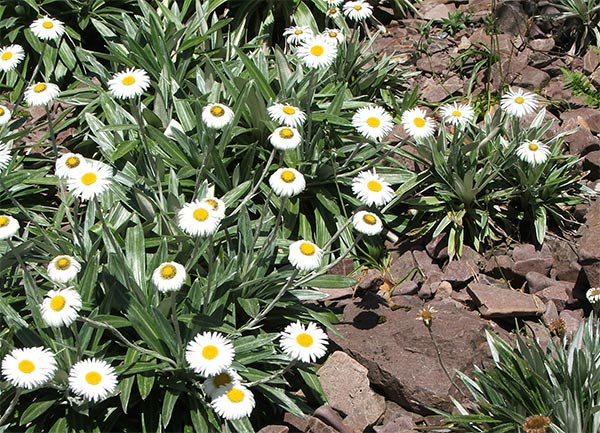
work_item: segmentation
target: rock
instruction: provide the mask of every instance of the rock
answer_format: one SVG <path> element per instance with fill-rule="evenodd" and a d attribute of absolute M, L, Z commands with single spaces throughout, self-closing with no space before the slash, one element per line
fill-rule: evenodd
<path fill-rule="evenodd" d="M 562 284 L 558 284 L 547 287 L 540 291 L 536 295 L 545 303 L 552 302 L 556 308 L 559 312 L 565 309 L 566 305 L 569 300 L 569 296 L 566 288 L 564 283 Z M 574 284 L 566 282 L 566 284 L 572 286 Z"/>
<path fill-rule="evenodd" d="M 578 126 L 583 126 L 588 128 L 595 133 L 600 133 L 600 111 L 596 109 L 585 107 L 577 109 L 561 113 L 560 117 L 563 122 L 563 126 L 568 129 Z"/>
<path fill-rule="evenodd" d="M 396 403 L 389 400 L 386 403 L 386 410 L 380 425 L 372 427 L 376 433 L 396 433 L 406 431 L 410 431 L 417 426 L 416 422 L 424 420 L 422 416 L 412 413 L 407 411 Z"/>
<path fill-rule="evenodd" d="M 542 70 L 536 68 L 531 66 L 527 66 L 521 70 L 518 75 L 513 81 L 513 84 L 521 87 L 525 89 L 534 90 L 540 89 L 546 86 L 550 80 L 550 75 Z"/>
<path fill-rule="evenodd" d="M 528 293 L 534 294 L 554 284 L 557 281 L 544 275 L 534 271 L 530 271 L 525 275 L 527 283 Z"/>
<path fill-rule="evenodd" d="M 595 180 L 600 179 L 600 150 L 595 150 L 586 154 L 584 158 L 582 166 L 583 170 L 589 171 L 587 178 L 589 180 Z"/>
<path fill-rule="evenodd" d="M 528 294 L 513 290 L 477 283 L 472 283 L 467 286 L 467 291 L 477 306 L 482 317 L 489 319 L 540 316 L 545 312 L 545 307 L 541 300 L 535 295 Z"/>
<path fill-rule="evenodd" d="M 393 291 L 394 295 L 414 295 L 418 293 L 419 289 L 419 287 L 416 282 L 412 281 L 413 280 L 409 280 L 403 282 L 397 286 L 395 287 Z"/>
<path fill-rule="evenodd" d="M 423 18 L 430 20 L 442 19 L 446 19 L 451 11 L 455 10 L 455 8 L 451 8 L 450 5 L 444 4 L 438 4 L 433 7 L 426 10 L 421 6 L 421 11 L 423 15 Z"/>
<path fill-rule="evenodd" d="M 549 275 L 553 261 L 552 254 L 547 246 L 545 244 L 540 251 L 536 251 L 535 246 L 528 244 L 521 244 L 523 245 L 518 245 L 514 248 L 512 256 L 515 263 L 512 269 L 515 274 L 524 277 L 526 276 L 527 272 L 534 271 L 546 276 Z"/>
<path fill-rule="evenodd" d="M 301 418 L 288 412 L 285 412 L 283 422 L 288 425 L 289 425 L 293 432 L 297 431 L 298 432 L 303 432 L 306 430 L 308 423 L 308 418 Z"/>
<path fill-rule="evenodd" d="M 257 433 L 288 433 L 289 431 L 289 427 L 281 425 L 269 425 L 260 429 Z"/>
<path fill-rule="evenodd" d="M 506 1 L 499 4 L 496 8 L 495 15 L 499 29 L 502 33 L 517 34 L 525 34 L 528 26 L 528 17 L 520 3 L 514 2 Z"/>
<path fill-rule="evenodd" d="M 441 281 L 438 287 L 435 295 L 441 297 L 452 297 L 453 292 L 453 288 L 451 284 L 447 281 Z"/>
<path fill-rule="evenodd" d="M 590 287 L 600 287 L 600 200 L 596 200 L 590 207 L 586 215 L 586 221 L 581 231 L 581 237 L 579 241 L 579 247 L 578 251 L 579 257 L 579 264 L 581 265 L 586 276 Z"/>
<path fill-rule="evenodd" d="M 445 260 L 448 258 L 446 245 L 447 243 L 447 237 L 446 233 L 441 233 L 426 244 L 425 249 L 430 257 L 436 260 Z M 445 255 L 442 251 L 446 251 Z"/>
<path fill-rule="evenodd" d="M 503 278 L 509 280 L 514 279 L 515 275 L 512 269 L 514 266 L 514 261 L 510 256 L 506 255 L 500 255 L 496 256 L 492 256 L 485 264 L 484 273 L 494 278 Z"/>
<path fill-rule="evenodd" d="M 319 419 L 329 426 L 334 428 L 337 431 L 341 433 L 361 433 L 353 428 L 355 426 L 347 426 L 344 422 L 340 414 L 329 405 L 323 405 L 315 410 L 313 414 L 314 417 Z M 310 419 L 309 424 L 310 426 Z"/>
<path fill-rule="evenodd" d="M 426 410 L 419 403 L 451 412 L 453 406 L 447 395 L 457 395 L 450 382 L 439 365 L 435 349 L 431 342 L 428 332 L 422 321 L 416 319 L 422 303 L 414 297 L 405 297 L 403 307 L 392 311 L 380 305 L 369 313 L 387 318 L 371 329 L 361 329 L 353 325 L 357 317 L 365 312 L 358 304 L 350 304 L 345 307 L 342 321 L 337 327 L 340 336 L 331 335 L 334 342 L 368 369 L 371 384 L 384 392 L 387 398 L 414 412 L 422 413 Z M 437 311 L 433 320 L 432 331 L 440 348 L 447 370 L 452 373 L 456 370 L 466 372 L 472 371 L 473 365 L 482 365 L 488 358 L 488 351 L 484 333 L 484 329 L 489 329 L 489 323 L 479 319 L 476 312 L 469 311 L 451 299 L 435 300 L 430 303 Z"/>
<path fill-rule="evenodd" d="M 335 351 L 317 372 L 320 381 L 325 394 L 331 407 L 346 415 L 344 422 L 347 426 L 351 426 L 355 430 L 361 432 L 367 427 L 376 423 L 385 411 L 385 398 L 371 390 L 368 375 L 369 370 L 342 351 Z"/>
<path fill-rule="evenodd" d="M 384 283 L 384 278 L 380 270 L 376 269 L 365 269 L 359 277 L 357 287 L 357 289 L 366 290 L 371 290 L 375 291 Z"/>
<path fill-rule="evenodd" d="M 392 258 L 390 264 L 387 269 L 385 277 L 394 284 L 397 284 L 402 281 L 406 281 L 410 277 L 415 274 L 415 270 L 417 269 L 417 264 L 413 257 L 412 251 L 406 251 L 401 254 L 394 250 L 391 250 L 391 256 Z M 415 278 L 418 274 L 416 272 Z"/>
<path fill-rule="evenodd" d="M 548 326 L 550 326 L 553 321 L 558 320 L 559 316 L 558 310 L 557 310 L 556 306 L 553 301 L 548 301 L 546 304 L 546 311 L 544 312 L 543 319 L 544 323 Z"/>
<path fill-rule="evenodd" d="M 577 311 L 569 310 L 563 310 L 558 317 L 563 320 L 564 320 L 566 329 L 566 335 L 569 336 L 574 334 L 578 329 L 580 324 L 583 319 L 583 313 L 581 310 Z"/>
<path fill-rule="evenodd" d="M 450 59 L 448 55 L 436 55 L 434 56 L 424 56 L 419 58 L 416 63 L 416 67 L 420 70 L 426 72 L 433 73 L 437 73 L 441 70 L 448 70 L 448 66 L 450 62 Z"/>
<path fill-rule="evenodd" d="M 565 140 L 569 145 L 569 154 L 574 155 L 583 155 L 593 150 L 600 148 L 600 139 L 593 134 L 589 128 L 582 127 L 578 127 L 574 133 L 567 136 Z"/>
<path fill-rule="evenodd" d="M 459 259 L 449 262 L 442 274 L 442 279 L 447 281 L 454 285 L 464 286 L 467 283 L 478 276 L 479 272 L 479 264 L 485 262 L 482 256 L 468 246 L 464 246 L 462 255 Z"/>
<path fill-rule="evenodd" d="M 412 251 L 413 258 L 416 264 L 421 271 L 425 278 L 433 274 L 441 274 L 441 270 L 439 266 L 434 263 L 433 259 L 429 256 L 425 250 L 421 250 L 417 249 Z"/>
<path fill-rule="evenodd" d="M 598 67 L 599 63 L 599 59 L 598 54 L 595 47 L 590 47 L 586 53 L 583 58 L 583 70 L 586 74 L 590 74 L 595 71 Z"/>
<path fill-rule="evenodd" d="M 545 241 L 552 253 L 553 259 L 553 264 L 550 275 L 554 279 L 558 280 L 576 282 L 578 278 L 581 267 L 577 261 L 578 259 L 576 251 L 576 247 L 573 243 L 561 238 L 550 238 Z"/>
<path fill-rule="evenodd" d="M 314 416 L 310 416 L 308 419 L 306 428 L 303 433 L 342 433 L 330 426 Z"/>
<path fill-rule="evenodd" d="M 546 53 L 552 50 L 555 46 L 555 42 L 553 38 L 544 38 L 542 39 L 534 39 L 529 42 L 529 45 L 532 50 L 539 51 Z"/>
<path fill-rule="evenodd" d="M 428 276 L 422 284 L 418 292 L 418 296 L 422 299 L 430 299 L 434 297 L 442 280 L 442 274 L 438 272 L 439 273 L 433 273 Z"/>

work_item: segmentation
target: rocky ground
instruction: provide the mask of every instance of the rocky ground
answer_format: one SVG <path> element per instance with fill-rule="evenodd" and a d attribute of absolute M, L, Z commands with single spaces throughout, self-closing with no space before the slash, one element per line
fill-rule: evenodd
<path fill-rule="evenodd" d="M 305 420 L 288 415 L 277 424 L 265 427 L 260 433 L 310 432 L 317 433 L 405 433 L 423 428 L 443 432 L 441 417 L 432 414 L 428 407 L 452 412 L 451 395 L 461 401 L 461 396 L 444 373 L 426 326 L 417 319 L 417 312 L 426 304 L 436 309 L 432 330 L 445 366 L 452 376 L 456 370 L 467 373 L 489 361 L 485 329 L 509 337 L 516 324 L 541 338 L 548 338 L 544 325 L 564 323 L 568 335 L 591 310 L 584 293 L 591 287 L 600 287 L 600 200 L 573 209 L 575 216 L 583 225 L 569 240 L 550 234 L 541 249 L 529 244 L 510 244 L 482 255 L 467 247 L 460 259 L 448 263 L 441 238 L 424 245 L 390 245 L 392 261 L 385 275 L 376 270 L 366 270 L 359 278 L 359 287 L 328 291 L 327 304 L 344 312 L 337 335 L 332 335 L 331 353 L 317 372 L 330 405 L 321 407 Z M 547 117 L 555 120 L 552 132 L 576 129 L 575 133 L 567 137 L 568 152 L 581 155 L 581 169 L 589 171 L 586 180 L 591 189 L 600 190 L 600 110 L 586 106 L 582 98 L 573 96 L 565 87 L 561 68 L 584 72 L 600 84 L 599 55 L 591 49 L 578 55 L 559 46 L 554 36 L 555 24 L 536 19 L 534 15 L 552 12 L 550 2 L 498 1 L 494 15 L 500 32 L 496 42 L 484 31 L 492 10 L 491 1 L 479 0 L 458 1 L 426 0 L 417 5 L 424 19 L 406 19 L 384 23 L 387 33 L 375 43 L 374 49 L 382 55 L 393 55 L 403 69 L 418 73 L 408 85 L 420 85 L 422 100 L 432 103 L 467 94 L 472 84 L 475 95 L 487 86 L 498 91 L 504 83 L 539 93 L 547 100 Z M 501 56 L 501 70 L 482 71 L 469 75 L 452 65 L 457 57 L 468 48 L 491 47 L 496 43 Z M 454 11 L 464 11 L 470 24 L 450 35 L 439 24 Z M 337 271 L 346 274 L 353 266 L 348 263 Z M 393 133 L 402 138 L 405 132 L 399 126 Z"/>

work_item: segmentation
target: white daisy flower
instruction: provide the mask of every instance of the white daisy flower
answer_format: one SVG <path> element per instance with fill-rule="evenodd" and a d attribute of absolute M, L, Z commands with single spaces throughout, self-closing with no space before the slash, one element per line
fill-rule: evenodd
<path fill-rule="evenodd" d="M 332 64 L 337 54 L 337 45 L 333 44 L 325 37 L 321 35 L 318 35 L 305 39 L 297 49 L 297 57 L 309 68 L 327 68 Z"/>
<path fill-rule="evenodd" d="M 164 262 L 157 267 L 153 272 L 152 277 L 152 281 L 159 291 L 164 293 L 179 290 L 185 282 L 187 274 L 184 266 L 176 262 Z"/>
<path fill-rule="evenodd" d="M 306 185 L 304 176 L 296 170 L 292 168 L 279 168 L 269 177 L 269 183 L 275 194 L 281 197 L 291 197 L 299 194 L 305 189 Z"/>
<path fill-rule="evenodd" d="M 150 86 L 150 79 L 146 71 L 142 69 L 130 68 L 113 75 L 113 78 L 108 81 L 108 87 L 111 94 L 115 97 L 121 99 L 127 99 L 142 95 L 145 90 Z"/>
<path fill-rule="evenodd" d="M 58 158 L 55 164 L 55 175 L 60 178 L 66 178 L 70 177 L 88 163 L 82 155 L 75 153 L 69 153 L 64 154 Z"/>
<path fill-rule="evenodd" d="M 511 90 L 506 94 L 502 96 L 500 104 L 501 108 L 509 114 L 517 117 L 521 117 L 533 112 L 537 108 L 538 102 L 538 96 L 532 93 L 524 91 L 520 88 L 515 91 Z"/>
<path fill-rule="evenodd" d="M 346 2 L 343 6 L 343 12 L 345 16 L 354 21 L 361 21 L 372 16 L 373 12 L 373 8 L 371 4 L 366 1 L 362 0 L 355 1 L 350 1 Z"/>
<path fill-rule="evenodd" d="M 275 149 L 282 150 L 288 150 L 295 149 L 301 142 L 302 138 L 296 128 L 285 126 L 281 126 L 283 127 L 276 128 L 273 132 L 269 137 L 270 142 Z"/>
<path fill-rule="evenodd" d="M 338 29 L 332 28 L 326 28 L 322 33 L 322 35 L 325 39 L 337 44 L 339 43 L 343 43 L 345 41 L 345 37 L 342 31 Z"/>
<path fill-rule="evenodd" d="M 470 104 L 464 104 L 458 105 L 456 102 L 452 104 L 447 104 L 441 107 L 440 110 L 445 122 L 449 123 L 456 126 L 463 126 L 473 121 L 475 114 L 473 109 Z"/>
<path fill-rule="evenodd" d="M 291 45 L 296 45 L 304 41 L 309 37 L 313 36 L 313 31 L 307 26 L 292 26 L 284 30 L 283 35 L 286 39 L 286 42 Z"/>
<path fill-rule="evenodd" d="M 224 371 L 216 375 L 211 376 L 206 379 L 203 384 L 203 387 L 207 395 L 213 398 L 216 396 L 217 392 L 226 387 L 233 385 L 238 385 L 241 381 L 241 377 L 233 368 L 229 368 Z"/>
<path fill-rule="evenodd" d="M 42 18 L 37 19 L 29 26 L 34 35 L 40 39 L 45 40 L 54 40 L 58 39 L 63 35 L 65 31 L 64 26 L 62 22 L 56 19 L 45 16 Z"/>
<path fill-rule="evenodd" d="M 368 206 L 374 205 L 378 206 L 382 206 L 386 204 L 394 198 L 395 194 L 389 183 L 384 180 L 377 174 L 375 168 L 371 171 L 361 172 L 352 180 L 352 191 L 362 203 Z"/>
<path fill-rule="evenodd" d="M 331 19 L 334 19 L 340 16 L 341 14 L 339 7 L 329 7 L 326 12 L 326 16 Z"/>
<path fill-rule="evenodd" d="M 427 116 L 425 110 L 418 108 L 414 108 L 404 112 L 401 118 L 401 122 L 406 132 L 411 136 L 417 140 L 433 136 L 435 132 L 435 124 L 434 120 Z"/>
<path fill-rule="evenodd" d="M 29 106 L 39 106 L 48 104 L 57 98 L 60 92 L 59 88 L 56 84 L 43 82 L 39 82 L 31 85 L 26 89 L 24 94 L 24 98 L 26 102 Z"/>
<path fill-rule="evenodd" d="M 12 45 L 0 48 L 0 71 L 10 71 L 14 69 L 21 62 L 25 56 L 24 50 L 21 46 L 17 44 Z"/>
<path fill-rule="evenodd" d="M 225 216 L 226 207 L 224 202 L 220 199 L 215 197 L 206 197 L 199 201 L 202 204 L 209 206 L 212 210 L 214 215 L 221 221 Z"/>
<path fill-rule="evenodd" d="M 376 214 L 366 211 L 358 211 L 353 217 L 352 223 L 356 230 L 361 233 L 371 236 L 376 235 L 382 232 L 383 228 L 383 224 L 380 218 Z"/>
<path fill-rule="evenodd" d="M 0 240 L 8 239 L 13 236 L 17 233 L 20 227 L 19 221 L 11 216 L 0 213 Z"/>
<path fill-rule="evenodd" d="M 517 156 L 522 160 L 530 164 L 535 165 L 541 164 L 547 160 L 550 154 L 550 151 L 548 146 L 537 140 L 531 140 L 522 143 L 516 150 Z"/>
<path fill-rule="evenodd" d="M 590 288 L 586 293 L 586 297 L 588 301 L 592 304 L 596 304 L 596 303 L 600 302 L 600 288 Z"/>
<path fill-rule="evenodd" d="M 49 290 L 40 307 L 42 318 L 47 325 L 53 327 L 68 326 L 75 321 L 82 306 L 82 302 L 80 294 L 76 291 L 72 289 L 65 289 L 61 290 Z"/>
<path fill-rule="evenodd" d="M 239 384 L 233 384 L 219 391 L 211 401 L 211 406 L 216 413 L 223 418 L 229 420 L 235 420 L 244 417 L 249 416 L 255 406 L 255 400 L 252 392 L 247 388 Z"/>
<path fill-rule="evenodd" d="M 306 118 L 306 114 L 298 108 L 288 104 L 276 103 L 267 109 L 268 113 L 272 120 L 283 124 L 287 126 L 298 128 L 303 124 Z"/>
<path fill-rule="evenodd" d="M 235 350 L 230 340 L 219 333 L 215 332 L 204 332 L 201 334 L 197 334 L 193 340 L 189 342 L 186 348 L 186 359 L 190 366 L 195 372 L 204 376 L 213 376 L 225 371 L 230 367 L 235 355 Z"/>
<path fill-rule="evenodd" d="M 60 255 L 53 258 L 50 262 L 47 268 L 48 276 L 53 282 L 66 283 L 74 279 L 81 269 L 81 265 L 74 257 L 67 255 Z"/>
<path fill-rule="evenodd" d="M 114 368 L 107 362 L 93 358 L 89 358 L 78 362 L 71 367 L 68 380 L 70 389 L 76 394 L 89 400 L 94 401 L 99 401 L 105 398 L 114 391 L 117 385 L 117 376 Z"/>
<path fill-rule="evenodd" d="M 111 183 L 112 175 L 112 168 L 104 163 L 97 161 L 92 161 L 81 165 L 79 169 L 75 170 L 67 180 L 67 189 L 82 201 L 86 201 L 102 194 L 108 189 Z"/>
<path fill-rule="evenodd" d="M 10 120 L 11 118 L 11 111 L 6 106 L 2 105 L 0 105 L 0 126 L 6 125 Z"/>
<path fill-rule="evenodd" d="M 323 254 L 323 250 L 313 243 L 305 240 L 299 240 L 292 243 L 289 248 L 288 259 L 295 268 L 301 271 L 311 271 L 320 267 Z"/>
<path fill-rule="evenodd" d="M 25 348 L 14 349 L 3 358 L 1 370 L 3 375 L 9 383 L 16 387 L 28 389 L 32 389 L 43 385 L 54 377 L 57 367 L 56 361 L 54 355 L 49 349 L 42 347 L 31 347 Z"/>
<path fill-rule="evenodd" d="M 377 106 L 366 106 L 358 109 L 352 119 L 352 124 L 360 134 L 367 138 L 379 141 L 391 131 L 394 126 L 392 116 L 381 107 Z"/>
<path fill-rule="evenodd" d="M 205 124 L 210 128 L 215 129 L 221 129 L 230 123 L 234 117 L 234 113 L 231 108 L 225 105 L 217 103 L 212 103 L 204 107 L 202 111 L 202 119 Z"/>
<path fill-rule="evenodd" d="M 206 237 L 216 232 L 221 220 L 209 204 L 203 203 L 199 200 L 198 200 L 185 204 L 178 214 L 178 223 L 181 229 L 186 233 L 192 236 L 201 236 Z"/>
<path fill-rule="evenodd" d="M 11 146 L 7 144 L 0 144 L 0 171 L 4 170 L 9 164 L 12 158 L 11 150 Z"/>
<path fill-rule="evenodd" d="M 280 335 L 280 345 L 285 354 L 289 356 L 293 359 L 308 363 L 314 362 L 323 356 L 327 353 L 328 338 L 325 332 L 314 323 L 309 323 L 306 327 L 299 322 L 295 322 L 288 325 Z"/>

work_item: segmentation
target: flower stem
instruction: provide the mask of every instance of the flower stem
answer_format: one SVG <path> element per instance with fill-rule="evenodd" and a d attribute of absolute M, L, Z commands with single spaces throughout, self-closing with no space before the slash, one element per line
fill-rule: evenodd
<path fill-rule="evenodd" d="M 443 361 L 441 356 L 441 352 L 433 333 L 430 325 L 428 326 L 426 325 L 431 339 L 435 348 L 438 361 L 445 374 L 454 388 L 464 397 L 467 397 L 462 390 L 458 387 L 449 373 Z"/>
<path fill-rule="evenodd" d="M 15 409 L 19 399 L 22 392 L 22 388 L 16 388 L 15 394 L 8 407 L 0 419 L 0 426 L 4 425 L 4 424 L 8 418 L 14 410 Z"/>
<path fill-rule="evenodd" d="M 176 292 L 171 292 L 171 316 L 172 324 L 174 328 L 176 336 L 176 339 L 178 346 L 177 346 L 180 350 L 183 346 L 179 324 L 177 316 L 177 307 Z"/>
<path fill-rule="evenodd" d="M 296 360 L 292 360 L 289 364 L 286 365 L 286 367 L 279 371 L 274 373 L 271 375 L 262 379 L 257 380 L 253 382 L 247 384 L 246 387 L 250 388 L 260 384 L 267 383 L 276 378 L 282 376 L 289 371 L 295 366 L 296 362 Z"/>

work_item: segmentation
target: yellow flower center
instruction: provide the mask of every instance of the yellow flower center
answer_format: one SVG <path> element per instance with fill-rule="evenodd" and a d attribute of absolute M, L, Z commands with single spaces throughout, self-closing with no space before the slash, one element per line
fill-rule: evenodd
<path fill-rule="evenodd" d="M 454 110 L 452 113 L 452 116 L 457 117 L 457 118 L 462 116 L 462 112 L 458 110 Z"/>
<path fill-rule="evenodd" d="M 362 6 L 360 5 L 355 5 L 354 8 L 357 12 L 358 11 L 362 10 Z"/>
<path fill-rule="evenodd" d="M 304 255 L 308 256 L 312 256 L 316 252 L 316 248 L 315 247 L 312 243 L 308 242 L 302 242 L 300 246 L 300 252 Z"/>
<path fill-rule="evenodd" d="M 213 378 L 213 382 L 216 387 L 221 387 L 227 385 L 232 382 L 232 380 L 231 376 L 227 373 L 221 373 Z"/>
<path fill-rule="evenodd" d="M 282 128 L 279 133 L 279 136 L 284 139 L 290 139 L 294 136 L 294 132 L 289 128 Z"/>
<path fill-rule="evenodd" d="M 18 363 L 18 367 L 19 371 L 23 373 L 28 374 L 32 373 L 36 368 L 34 363 L 32 361 L 28 360 L 23 360 Z"/>
<path fill-rule="evenodd" d="M 0 215 L 0 227 L 4 227 L 8 226 L 8 225 L 10 221 L 9 217 L 8 217 L 4 215 Z"/>
<path fill-rule="evenodd" d="M 329 33 L 329 37 L 333 38 L 337 38 L 338 34 L 338 33 L 334 31 L 330 31 Z"/>
<path fill-rule="evenodd" d="M 591 296 L 599 296 L 600 294 L 600 288 L 595 288 L 591 290 L 590 295 Z"/>
<path fill-rule="evenodd" d="M 161 271 L 160 269 L 160 274 L 162 278 L 167 279 L 171 279 L 176 276 L 177 272 L 175 266 L 169 264 L 162 267 Z"/>
<path fill-rule="evenodd" d="M 58 312 L 62 310 L 65 307 L 66 301 L 65 297 L 61 295 L 56 295 L 51 299 L 50 304 L 50 308 L 55 311 Z"/>
<path fill-rule="evenodd" d="M 291 183 L 295 181 L 296 177 L 294 173 L 290 170 L 283 170 L 280 177 L 283 182 L 287 183 Z"/>
<path fill-rule="evenodd" d="M 330 9 L 328 11 L 329 15 L 335 15 L 337 13 L 337 9 L 335 8 Z"/>
<path fill-rule="evenodd" d="M 324 51 L 325 51 L 323 46 L 319 45 L 313 45 L 310 50 L 311 54 L 318 57 L 319 56 L 323 55 Z"/>
<path fill-rule="evenodd" d="M 303 34 L 303 30 L 300 29 L 296 29 L 294 33 L 295 35 L 299 35 Z"/>
<path fill-rule="evenodd" d="M 379 126 L 380 126 L 381 122 L 379 118 L 375 117 L 369 117 L 366 121 L 367 125 L 370 127 L 375 128 Z"/>
<path fill-rule="evenodd" d="M 96 173 L 92 172 L 86 172 L 88 173 L 84 173 L 81 177 L 81 181 L 84 185 L 89 186 L 93 184 L 97 181 L 97 177 Z"/>
<path fill-rule="evenodd" d="M 47 20 L 42 23 L 42 27 L 44 27 L 46 29 L 52 29 L 54 26 L 53 22 L 49 20 Z"/>
<path fill-rule="evenodd" d="M 205 200 L 205 202 L 215 210 L 217 210 L 219 207 L 218 203 L 216 200 L 210 198 Z"/>
<path fill-rule="evenodd" d="M 202 208 L 199 208 L 193 211 L 193 218 L 198 221 L 202 222 L 208 219 L 209 215 L 209 213 L 206 209 Z"/>
<path fill-rule="evenodd" d="M 216 105 L 211 107 L 210 112 L 214 117 L 221 117 L 225 114 L 225 110 L 220 106 Z"/>
<path fill-rule="evenodd" d="M 95 371 L 91 371 L 85 374 L 85 380 L 88 384 L 93 385 L 98 385 L 102 380 L 102 375 L 99 373 Z"/>
<path fill-rule="evenodd" d="M 55 267 L 60 270 L 64 270 L 68 269 L 71 265 L 71 261 L 69 258 L 65 257 L 60 257 L 55 263 Z"/>
<path fill-rule="evenodd" d="M 514 98 L 514 102 L 518 104 L 522 104 L 526 101 L 525 100 L 522 96 L 518 96 Z"/>
<path fill-rule="evenodd" d="M 3 53 L 1 57 L 2 59 L 2 60 L 6 61 L 10 60 L 13 56 L 13 53 L 11 51 L 7 51 Z"/>
<path fill-rule="evenodd" d="M 206 359 L 211 360 L 217 357 L 219 353 L 219 349 L 216 346 L 212 345 L 206 345 L 202 350 L 202 356 Z"/>
<path fill-rule="evenodd" d="M 294 107 L 288 106 L 284 106 L 282 109 L 283 112 L 288 115 L 292 115 L 295 114 L 296 110 Z"/>
<path fill-rule="evenodd" d="M 533 152 L 537 151 L 539 148 L 539 147 L 536 143 L 532 142 L 528 144 L 528 146 L 529 150 Z"/>
<path fill-rule="evenodd" d="M 230 401 L 234 403 L 239 403 L 243 401 L 244 399 L 244 392 L 241 390 L 237 388 L 231 388 L 231 389 L 227 391 L 227 396 Z"/>
<path fill-rule="evenodd" d="M 47 89 L 47 85 L 44 83 L 38 83 L 33 87 L 33 91 L 36 93 L 40 93 L 45 91 Z"/>
<path fill-rule="evenodd" d="M 413 121 L 414 125 L 419 128 L 421 128 L 425 126 L 426 122 L 424 118 L 420 117 L 415 117 Z"/>
<path fill-rule="evenodd" d="M 136 80 L 134 76 L 132 75 L 128 75 L 124 77 L 123 76 L 122 83 L 123 85 L 128 86 L 135 84 Z"/>
<path fill-rule="evenodd" d="M 382 185 L 379 181 L 372 179 L 373 180 L 369 180 L 367 184 L 367 188 L 371 191 L 376 192 L 380 192 L 382 189 Z"/>
<path fill-rule="evenodd" d="M 307 348 L 312 346 L 314 341 L 313 338 L 310 334 L 306 333 L 300 333 L 296 338 L 297 343 L 301 346 Z"/>
<path fill-rule="evenodd" d="M 75 156 L 71 156 L 65 161 L 65 165 L 69 168 L 71 168 L 71 169 L 76 167 L 79 166 L 80 162 L 80 160 L 79 158 Z"/>
<path fill-rule="evenodd" d="M 5 114 L 5 110 L 4 109 L 0 107 L 0 116 L 3 116 Z"/>
<path fill-rule="evenodd" d="M 367 224 L 371 225 L 375 225 L 377 221 L 376 217 L 374 215 L 370 214 L 365 214 L 363 217 L 363 221 Z"/>

